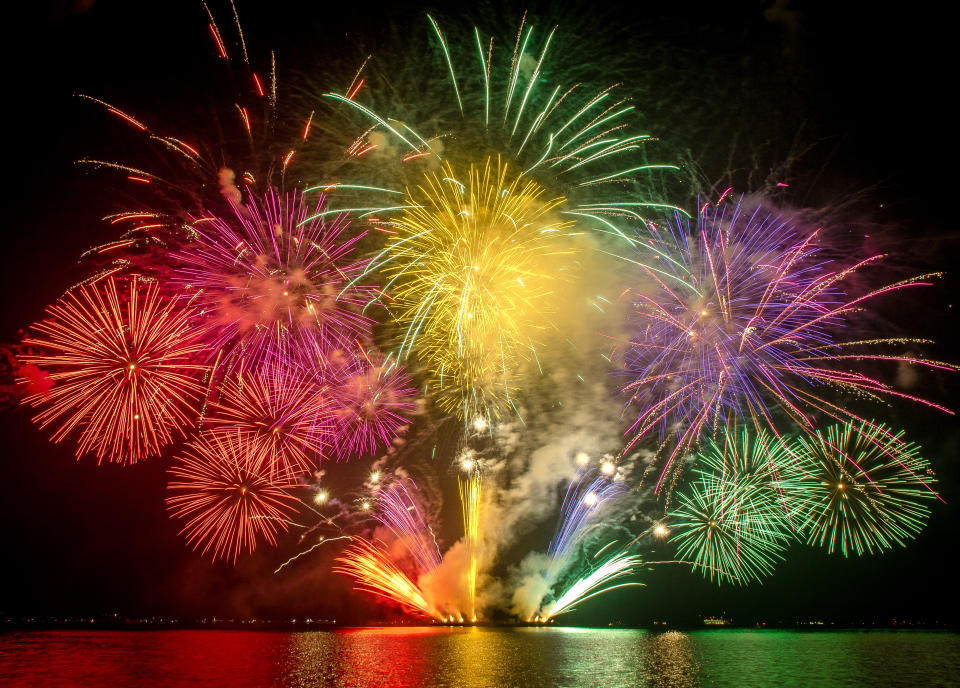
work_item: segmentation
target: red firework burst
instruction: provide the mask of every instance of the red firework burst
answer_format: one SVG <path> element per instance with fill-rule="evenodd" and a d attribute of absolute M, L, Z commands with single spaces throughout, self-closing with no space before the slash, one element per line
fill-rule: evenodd
<path fill-rule="evenodd" d="M 41 428 L 55 427 L 52 438 L 57 443 L 76 430 L 78 434 L 76 456 L 92 453 L 99 459 L 128 465 L 160 453 L 162 448 L 184 434 L 184 428 L 195 421 L 196 405 L 203 391 L 200 379 L 206 368 L 193 362 L 204 347 L 190 321 L 194 313 L 159 295 L 157 283 L 146 283 L 134 276 L 127 279 L 109 277 L 96 283 L 78 285 L 47 310 L 47 318 L 33 325 L 24 342 L 33 351 L 21 359 L 46 371 L 53 386 L 47 391 L 28 395 L 24 402 L 43 409 L 34 418 Z"/>
<path fill-rule="evenodd" d="M 181 531 L 193 549 L 200 549 L 203 556 L 210 554 L 213 560 L 227 559 L 234 563 L 241 552 L 253 553 L 260 538 L 275 547 L 277 533 L 286 531 L 288 519 L 296 510 L 297 499 L 289 491 L 297 486 L 292 476 L 274 471 L 273 462 L 261 445 L 239 429 L 231 433 L 210 433 L 188 446 L 169 471 L 173 478 L 168 485 L 167 505 L 173 516 L 186 521 Z"/>
<path fill-rule="evenodd" d="M 223 380 L 219 389 L 219 399 L 211 405 L 214 410 L 207 422 L 214 433 L 220 434 L 241 431 L 267 455 L 272 470 L 292 475 L 316 469 L 328 439 L 334 429 L 333 409 L 328 386 L 311 370 L 272 356 L 252 372 L 244 371 Z"/>

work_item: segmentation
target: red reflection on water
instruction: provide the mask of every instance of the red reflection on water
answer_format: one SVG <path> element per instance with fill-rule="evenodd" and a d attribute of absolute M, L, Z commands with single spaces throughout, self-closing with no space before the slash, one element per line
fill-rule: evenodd
<path fill-rule="evenodd" d="M 189 685 L 269 686 L 275 681 L 278 663 L 285 653 L 289 637 L 279 633 L 182 631 L 141 631 L 99 632 L 52 632 L 12 633 L 5 636 L 0 654 L 0 684 L 10 687 L 43 686 L 51 688 L 89 686 L 156 686 L 160 688 Z"/>
<path fill-rule="evenodd" d="M 442 660 L 435 656 L 437 652 L 435 636 L 456 633 L 459 629 L 423 627 L 380 627 L 351 629 L 338 632 L 339 667 L 346 685 L 365 686 L 382 686 L 386 688 L 421 688 L 443 668 Z"/>

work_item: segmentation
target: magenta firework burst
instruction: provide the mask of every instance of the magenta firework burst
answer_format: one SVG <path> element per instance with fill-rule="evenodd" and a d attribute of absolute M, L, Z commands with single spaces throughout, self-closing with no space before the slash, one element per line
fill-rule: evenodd
<path fill-rule="evenodd" d="M 338 407 L 335 412 L 336 430 L 333 438 L 334 452 L 340 458 L 374 452 L 380 446 L 388 446 L 404 431 L 415 408 L 414 398 L 417 391 L 411 386 L 411 378 L 403 366 L 398 365 L 395 359 L 383 356 L 378 351 L 361 348 L 339 364 L 330 363 L 334 369 L 331 378 L 336 386 L 334 396 Z"/>
<path fill-rule="evenodd" d="M 298 192 L 280 194 L 270 191 L 262 197 L 252 197 L 249 203 L 233 205 L 233 217 L 203 216 L 192 222 L 192 238 L 176 256 L 179 264 L 174 271 L 174 283 L 193 295 L 205 314 L 211 355 L 219 357 L 218 366 L 227 371 L 258 363 L 269 355 L 285 352 L 300 360 L 323 360 L 329 351 L 369 337 L 373 321 L 359 312 L 377 291 L 375 287 L 355 284 L 367 262 L 351 257 L 364 232 L 347 237 L 348 222 L 342 215 L 324 213 L 324 196 L 311 204 Z"/>
<path fill-rule="evenodd" d="M 629 446 L 654 435 L 667 459 L 657 484 L 658 490 L 674 461 L 706 432 L 725 428 L 729 422 L 744 422 L 777 431 L 785 417 L 807 432 L 814 430 L 816 415 L 842 421 L 856 417 L 836 395 L 851 394 L 876 400 L 902 397 L 949 412 L 941 406 L 901 391 L 856 367 L 865 361 L 948 369 L 955 366 L 898 353 L 896 347 L 916 340 L 879 337 L 865 329 L 857 315 L 869 301 L 889 292 L 925 286 L 934 275 L 922 275 L 860 291 L 853 287 L 849 278 L 877 266 L 885 256 L 871 255 L 845 266 L 827 258 L 820 247 L 821 230 L 805 233 L 788 219 L 761 209 L 749 210 L 742 202 L 732 206 L 721 203 L 700 213 L 694 228 L 680 218 L 665 228 L 651 226 L 649 236 L 635 242 L 639 252 L 640 284 L 624 292 L 632 307 L 633 336 L 622 345 L 621 354 L 628 406 L 636 416 L 628 430 Z"/>

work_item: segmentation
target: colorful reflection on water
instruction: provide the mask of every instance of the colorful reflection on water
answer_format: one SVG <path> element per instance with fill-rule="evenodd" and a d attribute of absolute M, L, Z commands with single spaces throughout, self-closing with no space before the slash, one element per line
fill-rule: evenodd
<path fill-rule="evenodd" d="M 960 674 L 960 635 L 947 632 L 896 631 L 855 632 L 717 631 L 652 633 L 647 631 L 546 628 L 427 628 L 348 629 L 332 632 L 182 631 L 86 631 L 8 632 L 0 635 L 0 686 L 155 686 L 164 688 L 181 686 L 390 688 L 591 687 L 783 686 L 956 685 Z"/>

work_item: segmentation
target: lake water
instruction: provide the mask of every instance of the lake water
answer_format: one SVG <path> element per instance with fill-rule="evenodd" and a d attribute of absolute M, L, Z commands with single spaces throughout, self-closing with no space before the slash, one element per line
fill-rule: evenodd
<path fill-rule="evenodd" d="M 674 687 L 701 686 L 949 686 L 960 685 L 960 634 L 932 631 L 809 632 L 730 630 L 652 633 L 647 631 L 546 628 L 380 628 L 298 633 L 242 631 L 92 631 L 8 632 L 0 634 L 0 686 L 60 687 L 207 686 L 302 688 L 321 686 L 360 688 L 617 687 L 638 686 Z"/>

